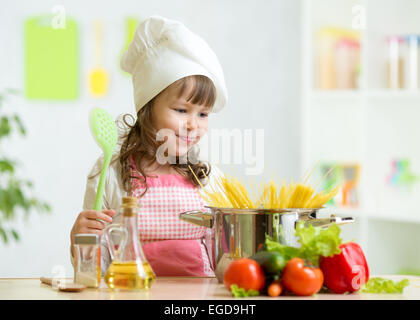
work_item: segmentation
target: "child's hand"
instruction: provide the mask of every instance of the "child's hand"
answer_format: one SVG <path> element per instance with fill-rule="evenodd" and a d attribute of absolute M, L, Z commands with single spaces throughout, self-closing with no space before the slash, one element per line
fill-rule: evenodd
<path fill-rule="evenodd" d="M 97 234 L 97 235 L 101 236 L 105 227 L 105 223 L 96 219 L 102 220 L 106 222 L 112 223 L 112 217 L 117 213 L 112 209 L 110 210 L 104 210 L 100 212 L 93 210 L 88 210 L 80 212 L 75 222 L 71 231 L 71 244 L 74 244 L 75 235 L 79 233 Z"/>

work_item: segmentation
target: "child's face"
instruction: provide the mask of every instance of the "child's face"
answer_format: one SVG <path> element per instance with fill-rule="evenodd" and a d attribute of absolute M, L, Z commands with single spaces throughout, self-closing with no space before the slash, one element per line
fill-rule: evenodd
<path fill-rule="evenodd" d="M 203 105 L 192 104 L 187 101 L 188 88 L 185 95 L 177 99 L 178 88 L 172 85 L 159 94 L 154 101 L 152 112 L 153 125 L 157 132 L 161 131 L 165 141 L 169 156 L 182 156 L 205 135 L 208 129 L 208 118 L 211 108 Z"/>

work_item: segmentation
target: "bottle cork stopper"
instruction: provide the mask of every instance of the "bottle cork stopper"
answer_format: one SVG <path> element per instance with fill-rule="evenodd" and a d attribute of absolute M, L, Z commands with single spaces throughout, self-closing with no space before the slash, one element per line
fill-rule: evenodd
<path fill-rule="evenodd" d="M 133 216 L 136 214 L 139 207 L 137 198 L 135 197 L 124 197 L 122 198 L 122 202 L 121 209 L 122 207 L 123 216 Z"/>
<path fill-rule="evenodd" d="M 125 207 L 138 207 L 138 202 L 136 197 L 123 197 L 122 200 L 122 205 Z"/>

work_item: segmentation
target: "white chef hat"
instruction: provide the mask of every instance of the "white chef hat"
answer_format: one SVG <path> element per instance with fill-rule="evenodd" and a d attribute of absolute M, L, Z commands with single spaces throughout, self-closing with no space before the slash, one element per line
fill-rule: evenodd
<path fill-rule="evenodd" d="M 227 101 L 227 92 L 223 72 L 217 57 L 213 51 L 203 39 L 189 30 L 180 22 L 157 16 L 151 16 L 140 24 L 136 29 L 133 39 L 121 60 L 121 68 L 132 75 L 135 107 L 137 112 L 149 101 L 174 82 L 182 78 L 193 75 L 203 75 L 211 79 L 216 89 L 216 99 L 212 111 L 217 112 L 223 108 Z"/>

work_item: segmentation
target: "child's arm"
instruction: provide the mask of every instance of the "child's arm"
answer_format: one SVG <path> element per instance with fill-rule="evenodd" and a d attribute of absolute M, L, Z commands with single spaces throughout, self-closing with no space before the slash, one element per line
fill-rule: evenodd
<path fill-rule="evenodd" d="M 94 233 L 102 236 L 103 230 L 107 224 L 113 222 L 112 217 L 116 214 L 121 198 L 121 190 L 119 190 L 115 165 L 111 165 L 107 173 L 103 203 L 102 212 L 97 212 L 93 210 L 99 179 L 99 175 L 89 178 L 92 175 L 100 171 L 102 167 L 103 157 L 100 157 L 96 162 L 88 176 L 86 186 L 83 205 L 83 210 L 79 215 L 73 227 L 71 234 L 71 247 L 73 249 L 74 239 L 74 235 L 78 233 Z M 110 255 L 104 237 L 101 237 L 101 268 L 103 273 L 106 271 L 111 261 Z M 73 267 L 74 265 L 74 254 L 72 249 L 70 256 Z M 105 223 L 95 220 L 98 219 L 105 221 Z"/>
<path fill-rule="evenodd" d="M 106 226 L 106 223 L 96 220 L 99 219 L 109 222 L 112 222 L 112 218 L 115 214 L 115 210 L 103 210 L 102 212 L 98 212 L 93 210 L 83 210 L 78 216 L 74 224 L 70 234 L 71 240 L 71 248 L 70 252 L 71 262 L 74 267 L 74 254 L 75 256 L 74 247 L 74 241 L 75 235 L 80 233 L 87 234 L 96 234 L 102 237 L 103 230 Z M 102 240 L 101 243 L 102 246 Z"/>

